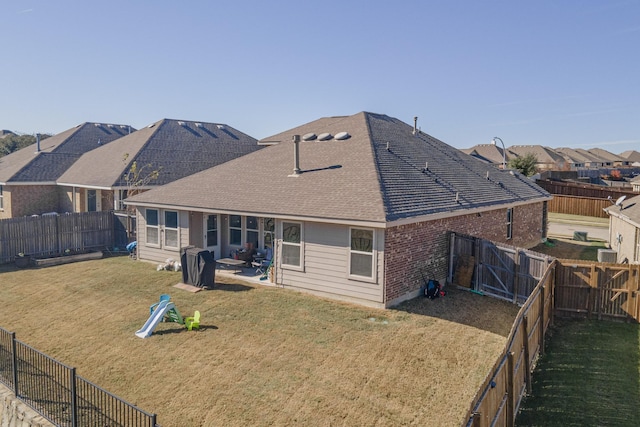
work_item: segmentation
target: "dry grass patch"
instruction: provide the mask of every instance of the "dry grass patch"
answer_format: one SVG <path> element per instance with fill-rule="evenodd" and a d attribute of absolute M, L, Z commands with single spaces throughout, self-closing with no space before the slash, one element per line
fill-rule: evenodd
<path fill-rule="evenodd" d="M 122 258 L 110 258 L 36 270 L 0 269 L 0 326 L 17 333 L 18 339 L 79 370 L 78 374 L 148 411 L 156 412 L 162 426 L 265 426 L 272 425 L 373 426 L 404 425 L 459 426 L 478 387 L 501 352 L 518 307 L 450 287 L 447 297 L 435 300 L 415 299 L 393 310 L 378 310 L 334 302 L 279 288 L 249 284 L 232 277 L 216 277 L 217 289 L 194 294 L 171 287 L 180 280 L 180 273 L 157 272 L 153 265 Z M 202 313 L 201 330 L 194 333 L 175 323 L 161 323 L 150 338 L 140 339 L 133 334 L 147 319 L 150 306 L 163 293 L 169 293 L 184 317 L 197 309 Z"/>

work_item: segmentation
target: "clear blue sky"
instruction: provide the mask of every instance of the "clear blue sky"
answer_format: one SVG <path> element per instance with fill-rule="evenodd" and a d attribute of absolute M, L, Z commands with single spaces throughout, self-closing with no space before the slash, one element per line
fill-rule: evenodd
<path fill-rule="evenodd" d="M 507 146 L 529 144 L 591 148 L 599 146 L 615 153 L 640 148 L 640 0 L 436 1 L 321 0 L 267 1 L 168 1 L 4 0 L 0 5 L 0 41 L 2 60 L 0 79 L 0 128 L 26 133 L 57 133 L 87 121 L 126 124 L 139 128 L 163 118 L 225 123 L 260 139 L 324 116 L 349 115 L 362 111 L 384 113 L 412 124 L 414 115 L 419 117 L 419 128 L 455 147 L 467 148 L 499 136 Z"/>

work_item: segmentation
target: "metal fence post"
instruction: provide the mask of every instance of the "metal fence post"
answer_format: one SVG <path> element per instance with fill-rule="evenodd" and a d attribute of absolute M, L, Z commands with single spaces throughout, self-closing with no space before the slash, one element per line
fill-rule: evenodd
<path fill-rule="evenodd" d="M 71 427 L 78 427 L 77 416 L 77 394 L 76 367 L 71 367 L 70 370 L 70 379 L 71 401 Z"/>
<path fill-rule="evenodd" d="M 16 336 L 15 332 L 11 332 L 12 344 L 12 368 L 14 388 L 14 393 L 17 398 L 19 396 L 18 391 L 18 376 L 17 355 Z"/>

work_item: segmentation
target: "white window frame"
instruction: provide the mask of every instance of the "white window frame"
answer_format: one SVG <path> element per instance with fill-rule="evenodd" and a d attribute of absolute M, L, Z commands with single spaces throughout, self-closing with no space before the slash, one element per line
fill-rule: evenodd
<path fill-rule="evenodd" d="M 507 208 L 506 215 L 506 227 L 507 225 L 506 234 L 506 238 L 507 240 L 511 240 L 513 236 L 513 217 L 514 209 L 512 208 Z"/>
<path fill-rule="evenodd" d="M 145 208 L 145 246 L 160 247 L 161 238 L 160 234 L 160 226 L 161 214 L 159 209 L 151 208 Z M 149 211 L 155 211 L 157 216 L 157 225 L 149 225 L 148 219 L 149 215 Z M 157 229 L 157 242 L 150 242 L 148 229 Z"/>
<path fill-rule="evenodd" d="M 242 246 L 243 243 L 242 240 L 243 233 L 242 232 L 243 219 L 242 215 L 229 214 L 228 219 L 228 242 L 229 246 L 236 247 Z M 239 230 L 240 232 L 240 242 L 236 243 L 232 242 L 231 239 L 232 234 L 232 230 Z M 236 216 L 240 217 L 240 226 L 238 227 L 232 227 L 231 222 L 231 217 Z"/>
<path fill-rule="evenodd" d="M 176 249 L 180 248 L 180 215 L 179 211 L 171 210 L 162 210 L 163 236 L 163 247 L 167 248 Z M 176 228 L 167 226 L 167 221 L 166 215 L 169 213 L 175 213 L 176 217 Z M 175 246 L 168 244 L 168 238 L 169 232 L 175 232 Z"/>
<path fill-rule="evenodd" d="M 363 227 L 349 227 L 347 249 L 347 274 L 350 279 L 369 282 L 373 283 L 377 283 L 377 277 L 376 273 L 377 269 L 376 260 L 377 260 L 376 241 L 376 233 L 375 229 Z M 352 234 L 354 230 L 370 231 L 372 234 L 372 251 L 368 252 L 355 250 L 351 248 Z M 351 272 L 351 266 L 352 254 L 371 256 L 371 276 L 364 276 L 353 274 Z"/>
<path fill-rule="evenodd" d="M 4 186 L 0 185 L 0 211 L 4 211 L 4 207 L 3 192 L 3 187 Z"/>
<path fill-rule="evenodd" d="M 285 258 L 283 254 L 281 254 L 281 266 L 287 269 L 299 271 L 304 271 L 304 223 L 296 221 L 282 221 L 280 229 L 280 233 L 281 247 L 280 252 L 283 252 L 285 247 L 298 247 L 300 264 L 301 265 L 285 264 Z M 295 224 L 299 226 L 300 232 L 300 243 L 290 242 L 285 242 L 284 236 L 285 224 Z"/>
<path fill-rule="evenodd" d="M 250 216 L 256 219 L 256 225 L 255 223 L 256 228 L 249 228 L 249 216 L 244 216 L 245 232 L 244 234 L 245 238 L 245 242 L 249 242 L 249 234 L 253 232 L 256 235 L 257 239 L 256 238 L 254 249 L 258 249 L 260 244 L 260 217 L 254 216 Z"/>

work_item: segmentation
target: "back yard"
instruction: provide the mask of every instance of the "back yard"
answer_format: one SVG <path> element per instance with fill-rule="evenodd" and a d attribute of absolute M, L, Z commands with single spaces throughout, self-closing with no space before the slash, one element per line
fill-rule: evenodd
<path fill-rule="evenodd" d="M 118 257 L 40 269 L 16 270 L 12 267 L 0 268 L 0 327 L 16 332 L 18 339 L 77 369 L 78 374 L 145 410 L 156 413 L 162 427 L 179 426 L 313 425 L 370 426 L 396 425 L 460 426 L 476 391 L 503 348 L 518 306 L 449 287 L 447 296 L 437 300 L 415 299 L 394 310 L 378 310 L 330 301 L 274 287 L 245 283 L 236 277 L 216 275 L 217 289 L 193 294 L 173 287 L 181 278 L 180 273 L 157 271 L 154 265 Z M 202 313 L 200 332 L 189 332 L 176 323 L 161 323 L 151 337 L 143 340 L 133 335 L 148 319 L 149 307 L 163 293 L 169 293 L 184 317 L 198 310 Z"/>

